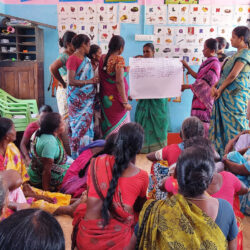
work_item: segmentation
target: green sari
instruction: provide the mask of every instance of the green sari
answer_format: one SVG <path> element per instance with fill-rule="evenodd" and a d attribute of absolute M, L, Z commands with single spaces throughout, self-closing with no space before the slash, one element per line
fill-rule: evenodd
<path fill-rule="evenodd" d="M 248 129 L 248 122 L 246 117 L 247 111 L 247 105 L 249 97 L 250 61 L 250 49 L 245 49 L 238 52 L 229 59 L 224 66 L 223 69 L 220 80 L 217 87 L 219 88 L 230 73 L 234 66 L 237 61 L 241 62 L 245 64 L 244 68 L 241 71 L 237 77 L 228 87 L 224 89 L 219 99 L 217 99 L 214 103 L 210 125 L 209 136 L 211 140 L 215 145 L 216 150 L 218 151 L 221 156 L 223 156 L 225 147 L 230 139 L 234 138 L 240 132 Z"/>
<path fill-rule="evenodd" d="M 167 145 L 167 136 L 168 126 L 169 122 L 167 117 L 168 107 L 168 103 L 167 99 L 143 99 L 138 101 L 135 114 L 135 122 L 139 123 L 144 129 L 144 144 L 141 153 L 147 153 L 155 151 L 160 149 Z"/>

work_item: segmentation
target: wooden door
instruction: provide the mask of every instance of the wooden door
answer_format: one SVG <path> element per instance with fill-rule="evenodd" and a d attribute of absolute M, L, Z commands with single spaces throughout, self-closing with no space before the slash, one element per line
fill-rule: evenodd
<path fill-rule="evenodd" d="M 16 77 L 17 77 L 19 92 L 19 97 L 17 98 L 24 99 L 38 99 L 37 90 L 36 79 L 35 68 L 36 68 L 35 64 L 32 65 L 22 66 L 15 70 Z"/>

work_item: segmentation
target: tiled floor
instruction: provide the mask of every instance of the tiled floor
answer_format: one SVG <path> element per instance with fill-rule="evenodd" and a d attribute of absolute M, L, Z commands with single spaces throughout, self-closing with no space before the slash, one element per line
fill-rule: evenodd
<path fill-rule="evenodd" d="M 71 243 L 72 223 L 72 218 L 68 216 L 58 216 L 57 218 L 63 229 L 65 237 L 66 245 L 66 250 L 70 250 L 71 248 Z M 250 217 L 245 217 L 243 221 L 244 225 L 243 231 L 244 239 L 243 243 L 244 245 L 243 250 L 245 250 L 250 249 Z M 136 165 L 149 173 L 151 165 L 151 162 L 146 159 L 145 155 L 138 155 L 136 159 Z"/>

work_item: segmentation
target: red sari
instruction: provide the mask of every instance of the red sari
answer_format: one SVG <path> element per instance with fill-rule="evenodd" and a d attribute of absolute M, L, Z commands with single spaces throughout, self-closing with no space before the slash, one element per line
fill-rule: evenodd
<path fill-rule="evenodd" d="M 125 62 L 122 56 L 111 55 L 108 60 L 106 72 L 103 68 L 104 61 L 105 59 L 105 55 L 103 55 L 100 60 L 99 66 L 100 86 L 101 110 L 102 115 L 101 120 L 101 125 L 104 139 L 108 135 L 112 133 L 116 133 L 122 125 L 130 121 L 129 113 L 124 108 L 122 103 L 123 101 L 117 89 L 116 81 L 116 77 L 115 73 L 117 69 L 122 68 L 126 71 Z M 128 98 L 128 91 L 129 87 L 125 77 L 127 74 L 125 71 L 124 76 L 124 83 L 125 93 Z"/>
<path fill-rule="evenodd" d="M 110 210 L 111 217 L 108 225 L 103 228 L 102 224 L 103 220 L 101 219 L 89 220 L 85 220 L 84 217 L 86 210 L 86 204 L 81 204 L 77 209 L 74 215 L 73 225 L 78 227 L 78 230 L 76 238 L 76 245 L 79 250 L 84 249 L 122 249 L 128 245 L 134 230 L 134 228 L 136 221 L 136 213 L 131 214 L 127 212 L 124 205 L 133 207 L 135 202 L 138 197 L 145 197 L 148 184 L 148 174 L 142 170 L 139 173 L 131 177 L 119 177 L 118 184 L 113 199 L 112 207 Z M 93 197 L 101 199 L 105 198 L 109 187 L 109 183 L 112 178 L 112 170 L 115 160 L 113 156 L 103 155 L 95 159 L 88 171 L 88 197 Z"/>

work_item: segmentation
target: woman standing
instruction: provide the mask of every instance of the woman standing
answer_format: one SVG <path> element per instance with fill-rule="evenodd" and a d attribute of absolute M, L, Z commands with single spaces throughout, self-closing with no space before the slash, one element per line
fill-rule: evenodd
<path fill-rule="evenodd" d="M 248 122 L 246 117 L 247 109 L 247 104 L 249 97 L 249 90 L 250 66 L 250 58 L 249 41 L 250 35 L 249 28 L 244 26 L 239 26 L 234 29 L 232 33 L 231 43 L 233 47 L 237 48 L 237 53 L 229 59 L 224 65 L 220 80 L 216 86 L 212 87 L 212 96 L 216 98 L 212 113 L 209 135 L 212 142 L 214 142 L 217 151 L 222 157 L 225 147 L 229 141 L 241 131 L 248 129 Z"/>
<path fill-rule="evenodd" d="M 194 95 L 193 98 L 192 103 L 191 116 L 195 116 L 199 118 L 203 123 L 205 131 L 205 136 L 208 137 L 209 128 L 211 115 L 214 99 L 211 95 L 211 87 L 216 84 L 219 79 L 221 67 L 218 58 L 216 57 L 216 53 L 218 49 L 218 43 L 216 39 L 211 38 L 205 41 L 204 45 L 203 54 L 207 59 L 203 62 L 199 69 L 198 73 L 194 72 L 188 65 L 185 61 L 182 61 L 183 65 L 188 71 L 196 80 L 193 85 L 182 85 L 182 92 L 186 89 L 191 89 Z"/>
<path fill-rule="evenodd" d="M 98 45 L 94 44 L 93 43 L 90 47 L 90 49 L 88 55 L 87 54 L 88 58 L 92 61 L 91 62 L 94 72 L 98 72 L 99 62 L 102 54 L 102 50 L 101 49 Z"/>
<path fill-rule="evenodd" d="M 218 41 L 218 45 L 217 56 L 221 64 L 221 66 L 223 65 L 227 57 L 227 56 L 224 52 L 224 50 L 229 48 L 229 44 L 224 37 L 217 37 L 216 40 Z"/>
<path fill-rule="evenodd" d="M 90 59 L 86 56 L 89 52 L 90 48 L 90 41 L 89 37 L 83 34 L 80 34 L 73 38 L 72 43 L 76 50 L 73 55 L 70 56 L 66 64 L 67 68 L 68 84 L 68 93 L 69 121 L 70 129 L 69 127 L 70 146 L 71 150 L 72 158 L 76 159 L 78 155 L 78 151 L 80 147 L 85 146 L 92 142 L 94 137 L 94 134 L 93 127 L 94 129 L 93 114 L 95 94 L 96 93 L 94 84 L 99 82 L 98 76 L 94 76 L 94 72 L 91 63 Z"/>
<path fill-rule="evenodd" d="M 66 31 L 63 36 L 63 37 L 59 39 L 59 46 L 64 48 L 64 52 L 60 54 L 56 61 L 53 62 L 50 66 L 50 71 L 53 76 L 59 81 L 60 85 L 58 86 L 56 96 L 57 100 L 58 110 L 60 114 L 64 119 L 69 116 L 68 115 L 67 94 L 67 72 L 66 63 L 69 57 L 69 56 L 73 54 L 75 50 L 72 44 L 72 40 L 76 35 L 77 34 L 71 31 Z"/>
<path fill-rule="evenodd" d="M 135 121 L 143 126 L 145 134 L 144 143 L 142 148 L 141 153 L 147 153 L 158 150 L 162 148 L 167 145 L 167 136 L 168 126 L 169 122 L 167 117 L 168 107 L 168 102 L 166 98 L 164 99 L 151 99 L 139 100 L 137 106 L 136 105 Z M 143 58 L 153 58 L 155 52 L 153 43 L 146 43 L 143 48 Z"/>
<path fill-rule="evenodd" d="M 96 86 L 96 94 L 94 104 L 94 140 L 100 139 L 102 138 L 101 123 L 101 110 L 100 91 L 100 85 L 99 82 Z M 102 53 L 102 51 L 100 47 L 98 45 L 94 44 L 90 46 L 90 50 L 88 56 L 91 61 L 92 66 L 94 71 L 95 76 L 99 76 L 99 64 Z"/>
<path fill-rule="evenodd" d="M 116 133 L 122 125 L 130 121 L 130 119 L 128 111 L 132 109 L 131 105 L 128 102 L 128 90 L 129 88 L 125 76 L 126 78 L 128 68 L 125 65 L 125 60 L 121 55 L 124 49 L 125 43 L 124 39 L 120 36 L 114 35 L 109 43 L 109 49 L 107 55 L 103 55 L 100 60 L 99 68 L 99 72 L 101 87 L 100 91 L 102 114 L 102 120 L 101 125 L 104 139 L 109 133 Z"/>

